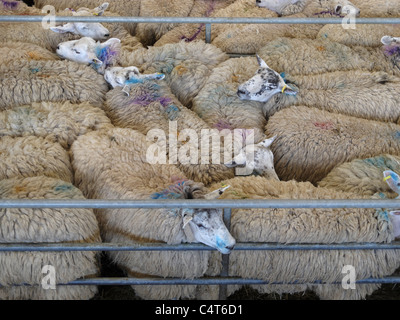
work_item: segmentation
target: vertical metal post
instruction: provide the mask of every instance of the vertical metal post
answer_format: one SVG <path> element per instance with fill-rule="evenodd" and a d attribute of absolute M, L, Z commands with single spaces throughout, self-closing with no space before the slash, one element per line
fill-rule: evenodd
<path fill-rule="evenodd" d="M 206 30 L 205 28 L 205 42 L 207 43 L 211 43 L 211 23 L 206 23 L 205 26 Z"/>
<path fill-rule="evenodd" d="M 220 276 L 223 277 L 228 277 L 229 275 L 229 255 L 225 254 L 226 255 L 222 255 L 222 268 Z M 223 219 L 226 226 L 229 231 L 230 231 L 231 223 L 231 208 L 224 208 L 223 211 Z M 227 296 L 227 285 L 220 285 L 219 290 L 219 299 L 222 300 L 226 300 Z"/>

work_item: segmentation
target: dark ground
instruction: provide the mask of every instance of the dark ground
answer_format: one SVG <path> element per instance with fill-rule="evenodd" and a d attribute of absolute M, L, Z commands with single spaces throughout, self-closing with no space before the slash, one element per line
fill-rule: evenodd
<path fill-rule="evenodd" d="M 249 287 L 243 287 L 227 298 L 230 300 L 319 300 L 318 296 L 313 291 L 307 291 L 303 293 L 289 294 L 280 295 L 276 294 L 261 294 Z M 136 296 L 134 290 L 129 286 L 99 286 L 99 293 L 92 300 L 142 300 Z M 365 299 L 367 300 L 400 300 L 400 285 L 392 284 L 383 284 L 379 290 L 377 290 L 372 294 Z M 102 277 L 123 277 L 125 276 L 124 272 L 115 265 L 103 255 L 102 258 Z M 400 276 L 400 269 L 399 268 L 393 276 Z"/>

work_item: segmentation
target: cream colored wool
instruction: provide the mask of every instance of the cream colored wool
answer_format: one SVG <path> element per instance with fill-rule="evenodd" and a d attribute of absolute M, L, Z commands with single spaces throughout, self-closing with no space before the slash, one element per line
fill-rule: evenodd
<path fill-rule="evenodd" d="M 353 4 L 357 6 L 361 11 L 360 17 L 369 17 L 373 18 L 376 17 L 400 17 L 400 5 L 399 1 L 395 0 L 351 0 Z"/>
<path fill-rule="evenodd" d="M 400 25 L 366 24 L 356 24 L 356 29 L 345 29 L 340 25 L 326 25 L 322 28 L 320 30 L 316 38 L 319 39 L 328 39 L 331 41 L 337 42 L 349 46 L 359 46 L 382 47 L 381 38 L 386 35 L 390 35 L 396 37 L 400 36 Z"/>
<path fill-rule="evenodd" d="M 2 272 L 0 274 L 0 282 L 3 286 L 0 291 L 0 298 L 5 299 L 90 299 L 97 291 L 96 286 L 67 287 L 51 292 L 46 292 L 40 287 L 43 277 L 42 268 L 46 265 L 52 265 L 56 272 L 56 283 L 66 283 L 82 277 L 88 277 L 97 275 L 99 271 L 95 252 L 37 252 L 33 255 L 29 252 L 0 252 L 0 264 Z M 88 243 L 100 241 L 99 227 L 96 218 L 91 209 L 18 209 L 0 209 L 1 222 L 0 231 L 0 243 L 11 243 L 84 242 Z M 58 179 L 42 177 L 16 178 L 0 181 L 0 199 L 84 199 L 82 192 L 71 184 Z M 24 286 L 16 288 L 12 285 L 20 285 L 23 284 L 33 284 L 33 288 Z"/>
<path fill-rule="evenodd" d="M 172 92 L 186 107 L 190 107 L 193 99 L 204 85 L 207 78 L 213 69 L 222 62 L 228 59 L 228 56 L 219 49 L 212 45 L 199 41 L 187 43 L 182 41 L 178 44 L 168 44 L 162 47 L 150 47 L 148 50 L 144 49 L 139 49 L 135 51 L 125 52 L 123 51 L 119 60 L 121 65 L 125 67 L 133 65 L 139 67 L 146 73 L 152 73 L 157 72 L 165 74 L 165 80 L 171 88 Z"/>
<path fill-rule="evenodd" d="M 83 2 L 80 0 L 35 0 L 35 7 L 42 8 L 46 5 L 52 5 L 58 12 L 67 8 L 75 9 L 76 10 L 83 6 L 90 8 L 94 8 L 101 5 L 106 1 L 102 0 L 86 0 Z M 108 0 L 109 6 L 104 14 L 106 17 L 110 12 L 114 13 L 119 16 L 139 16 L 140 10 L 140 1 L 138 0 L 133 1 L 117 0 Z M 137 23 L 125 23 L 125 28 L 133 35 L 135 31 Z"/>
<path fill-rule="evenodd" d="M 400 141 L 399 136 L 400 126 L 392 123 L 385 123 L 342 115 L 303 106 L 296 106 L 281 110 L 270 118 L 266 127 L 267 136 L 278 135 L 271 147 L 275 161 L 275 169 L 279 177 L 283 180 L 309 181 L 315 183 L 322 179 L 336 166 L 354 159 L 371 157 L 386 153 L 394 155 L 400 155 Z"/>
<path fill-rule="evenodd" d="M 87 197 L 99 199 L 151 199 L 154 194 L 174 184 L 175 179 L 186 179 L 185 175 L 174 165 L 153 165 L 147 162 L 146 152 L 150 145 L 145 136 L 137 131 L 129 129 L 114 128 L 108 131 L 100 131 L 89 133 L 78 138 L 71 148 L 72 162 L 75 173 L 75 182 Z M 174 244 L 188 241 L 182 227 L 182 219 L 177 209 L 106 209 L 98 211 L 97 216 L 100 222 L 103 241 L 116 243 L 135 244 L 146 242 L 162 242 Z M 147 252 L 134 251 L 130 252 L 109 252 L 110 258 L 131 275 L 143 274 L 164 277 L 194 278 L 203 276 L 207 272 L 215 272 L 215 261 L 210 264 L 209 260 L 211 255 L 211 251 L 179 251 Z M 146 299 L 165 299 L 194 297 L 197 286 L 190 287 L 164 286 L 156 287 L 134 287 L 137 294 Z M 206 190 L 202 184 L 194 181 L 186 181 L 187 185 L 195 189 L 194 198 L 201 198 Z M 90 162 L 86 160 L 90 153 Z"/>
<path fill-rule="evenodd" d="M 18 60 L 4 65 L 0 65 L 0 111 L 35 102 L 48 101 L 59 102 L 68 100 L 73 103 L 80 103 L 86 101 L 97 107 L 102 108 L 105 94 L 108 90 L 108 85 L 104 78 L 92 68 L 88 66 L 68 61 L 52 61 Z"/>
<path fill-rule="evenodd" d="M 318 186 L 326 188 L 359 194 L 361 196 L 370 197 L 377 193 L 382 194 L 389 198 L 394 198 L 398 196 L 388 185 L 383 179 L 383 171 L 387 170 L 391 170 L 395 172 L 400 172 L 400 157 L 388 154 L 383 154 L 375 157 L 362 159 L 356 159 L 350 162 L 344 163 L 336 167 L 324 178 L 318 182 Z"/>
<path fill-rule="evenodd" d="M 358 46 L 350 47 L 331 41 L 327 39 L 323 40 L 280 38 L 270 42 L 257 52 L 271 68 L 278 72 L 286 72 L 292 75 L 306 75 L 330 72 L 355 70 L 380 71 L 399 76 L 400 72 L 390 59 L 385 56 L 382 48 L 378 48 Z"/>
<path fill-rule="evenodd" d="M 28 136 L 15 138 L 5 136 L 0 138 L 0 180 L 19 177 L 45 176 L 62 180 L 68 182 L 73 183 L 73 175 L 68 153 L 64 150 L 60 144 L 47 140 L 41 137 Z"/>
<path fill-rule="evenodd" d="M 263 103 L 252 101 L 243 101 L 238 98 L 237 91 L 239 84 L 245 82 L 254 75 L 258 68 L 257 60 L 253 57 L 230 59 L 217 66 L 212 72 L 199 94 L 194 98 L 192 110 L 212 128 L 225 129 L 247 129 L 254 130 L 254 142 L 258 142 L 266 138 L 264 131 L 266 120 L 262 112 Z"/>
<path fill-rule="evenodd" d="M 192 111 L 181 105 L 171 92 L 168 86 L 163 81 L 146 81 L 144 82 L 130 86 L 129 97 L 124 93 L 120 87 L 110 90 L 107 94 L 107 100 L 105 106 L 105 111 L 115 126 L 123 128 L 129 128 L 137 130 L 145 135 L 150 135 L 152 130 L 157 130 L 165 135 L 168 140 L 166 142 L 166 152 L 169 153 L 170 147 L 175 145 L 169 137 L 170 134 L 175 136 L 177 140 L 176 149 L 179 152 L 184 150 L 186 141 L 192 145 L 199 143 L 196 147 L 197 155 L 193 152 L 189 152 L 190 163 L 186 164 L 182 163 L 181 157 L 177 157 L 175 162 L 188 178 L 207 184 L 234 176 L 234 170 L 225 166 L 223 161 L 230 161 L 230 159 L 224 159 L 224 149 L 212 145 L 206 150 L 201 148 L 201 141 L 206 139 L 202 137 L 209 132 L 212 128 L 208 125 Z M 195 140 L 179 134 L 188 129 L 194 130 L 197 135 L 197 140 Z M 216 154 L 220 155 L 220 160 L 221 164 L 212 164 L 213 159 L 209 156 L 212 150 Z M 176 121 L 177 132 L 170 131 L 170 125 Z M 211 164 L 202 163 L 202 152 Z M 202 131 L 207 128 L 207 132 Z"/>
<path fill-rule="evenodd" d="M 394 240 L 391 223 L 383 211 L 372 209 L 236 209 L 232 210 L 231 232 L 238 242 L 315 243 L 390 242 Z M 302 281 L 308 283 L 321 280 L 328 282 L 341 281 L 344 276 L 341 272 L 344 265 L 353 265 L 357 271 L 357 279 L 386 276 L 392 274 L 400 264 L 400 253 L 395 250 L 369 250 L 353 251 L 349 250 L 317 251 L 290 251 L 286 250 L 270 251 L 234 251 L 230 254 L 229 265 L 229 275 L 233 276 L 282 282 Z M 232 185 L 222 196 L 221 199 L 358 199 L 360 195 L 323 188 L 318 188 L 307 182 L 267 180 L 263 177 L 239 177 L 221 182 L 209 187 L 211 191 L 219 188 L 221 183 Z M 357 286 L 355 290 L 328 290 L 337 287 L 333 285 L 315 286 L 310 285 L 296 286 L 274 286 L 264 285 L 255 287 L 262 292 L 291 293 L 304 290 L 308 287 L 325 299 L 363 299 L 379 286 Z M 228 292 L 232 292 L 238 287 L 232 287 Z"/>
<path fill-rule="evenodd" d="M 33 44 L 25 42 L 7 42 L 1 44 L 0 51 L 0 64 L 4 64 L 12 62 L 19 59 L 32 60 L 59 60 L 58 56 L 50 51 L 38 45 Z"/>
<path fill-rule="evenodd" d="M 39 137 L 46 137 L 47 140 L 59 143 L 62 146 L 67 149 L 70 147 L 77 137 L 91 131 L 96 130 L 113 127 L 110 120 L 106 115 L 104 111 L 87 103 L 73 104 L 69 102 L 41 102 L 14 108 L 0 112 L 0 136 L 20 137 L 32 135 Z"/>
<path fill-rule="evenodd" d="M 314 75 L 300 76 L 295 76 L 285 75 L 285 79 L 289 85 L 294 85 L 299 92 L 295 95 L 288 95 L 283 93 L 279 93 L 263 105 L 263 112 L 267 117 L 271 116 L 276 112 L 284 108 L 294 106 L 304 106 L 316 108 L 336 113 L 372 120 L 398 123 L 400 116 L 399 103 L 400 105 L 400 78 L 384 72 L 374 72 L 355 70 L 343 71 L 323 73 Z"/>

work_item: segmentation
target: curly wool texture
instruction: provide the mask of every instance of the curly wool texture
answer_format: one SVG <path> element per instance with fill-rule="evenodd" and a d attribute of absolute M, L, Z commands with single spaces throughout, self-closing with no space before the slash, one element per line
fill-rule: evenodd
<path fill-rule="evenodd" d="M 99 271 L 95 252 L 81 252 L 38 252 L 33 255 L 29 252 L 1 252 L 0 257 L 0 263 L 1 269 L 0 282 L 3 286 L 0 291 L 0 298 L 5 299 L 89 299 L 97 292 L 97 288 L 92 286 L 84 286 L 54 290 L 39 290 L 43 275 L 41 271 L 44 265 L 53 265 L 56 271 L 56 283 L 65 283 L 83 277 L 96 275 Z M 33 209 L 21 208 L 19 209 L 0 209 L 1 222 L 0 231 L 0 242 L 5 243 L 82 242 L 100 242 L 99 228 L 96 218 L 91 209 Z M 61 180 L 40 176 L 42 177 L 16 178 L 0 181 L 0 198 L 7 199 L 84 199 L 82 192 L 71 184 Z M 16 288 L 11 285 L 24 284 L 25 283 L 34 285 L 34 287 L 23 287 Z"/>
<path fill-rule="evenodd" d="M 341 281 L 343 277 L 341 271 L 343 265 L 353 265 L 357 271 L 357 279 L 373 277 L 381 277 L 392 274 L 400 265 L 400 254 L 395 250 L 364 250 L 358 251 L 344 250 L 322 251 L 303 250 L 297 251 L 284 250 L 264 251 L 233 251 L 230 255 L 229 264 L 230 276 L 235 276 L 254 279 L 263 279 L 271 282 L 275 281 L 290 282 L 297 280 L 304 281 L 305 285 L 287 286 L 259 285 L 253 287 L 262 292 L 292 293 L 299 291 L 305 291 L 308 286 L 324 299 L 362 299 L 379 287 L 375 285 L 357 286 L 356 290 L 339 290 L 337 285 L 312 286 L 306 284 L 317 281 L 330 282 Z M 386 215 L 378 209 L 236 209 L 232 210 L 231 230 L 232 234 L 238 242 L 318 243 L 389 242 L 393 240 L 392 227 Z M 230 179 L 220 182 L 231 186 L 220 198 L 225 199 L 358 199 L 359 195 L 337 191 L 330 189 L 314 187 L 310 182 L 278 181 L 253 176 Z M 220 188 L 219 183 L 211 186 L 210 190 Z M 231 287 L 227 292 L 232 292 L 238 287 Z"/>
<path fill-rule="evenodd" d="M 68 153 L 64 150 L 60 144 L 49 141 L 44 138 L 31 136 L 15 138 L 5 136 L 0 138 L 0 180 L 19 177 L 45 176 L 62 180 L 68 182 L 73 183 L 73 175 Z"/>
<path fill-rule="evenodd" d="M 202 137 L 208 133 L 211 128 L 201 119 L 194 112 L 183 106 L 179 102 L 170 91 L 169 87 L 163 81 L 158 81 L 150 80 L 130 86 L 128 96 L 118 87 L 108 92 L 105 108 L 107 114 L 115 126 L 134 129 L 146 135 L 151 134 L 151 130 L 158 130 L 160 139 L 158 142 L 165 143 L 166 148 L 166 152 L 170 152 L 170 148 L 176 147 L 177 152 L 183 152 L 188 155 L 187 163 L 182 162 L 183 156 L 177 155 L 174 157 L 170 154 L 171 163 L 178 164 L 179 168 L 191 179 L 208 184 L 219 180 L 233 177 L 234 173 L 233 169 L 227 168 L 224 164 L 214 164 L 210 156 L 212 152 L 220 156 L 221 163 L 224 161 L 223 153 L 223 149 L 216 146 L 211 145 L 203 152 L 204 149 L 199 152 L 201 141 L 207 139 Z M 189 129 L 193 130 L 197 135 L 196 139 L 186 135 L 184 131 Z M 195 146 L 196 142 L 199 145 L 195 147 L 196 153 L 189 150 L 184 151 L 187 146 Z M 176 122 L 176 133 L 170 131 L 170 127 Z M 207 157 L 209 164 L 202 159 L 203 153 Z M 175 135 L 176 142 L 169 138 L 169 135 Z"/>
<path fill-rule="evenodd" d="M 375 157 L 362 159 L 356 159 L 350 162 L 344 163 L 336 167 L 324 178 L 318 182 L 318 186 L 342 191 L 355 193 L 361 196 L 370 197 L 376 194 L 384 195 L 388 198 L 394 198 L 398 196 L 383 179 L 383 171 L 387 170 L 391 170 L 395 172 L 400 172 L 400 157 L 388 154 L 383 154 Z"/>
<path fill-rule="evenodd" d="M 186 176 L 174 165 L 153 165 L 147 162 L 146 152 L 150 145 L 145 136 L 135 130 L 115 128 L 108 131 L 93 132 L 80 137 L 72 146 L 71 153 L 76 183 L 87 197 L 99 199 L 151 199 L 155 192 L 160 192 L 171 187 L 178 181 L 186 180 Z M 179 243 L 187 241 L 182 228 L 182 219 L 176 209 L 105 209 L 98 212 L 103 241 L 118 243 L 164 242 L 169 243 Z M 191 278 L 203 276 L 209 269 L 210 251 L 181 251 L 145 252 L 131 252 L 109 252 L 111 258 L 131 274 L 153 275 L 161 277 L 172 277 Z M 147 288 L 147 286 L 134 286 L 137 295 L 147 299 L 164 299 L 194 297 L 197 287 L 163 286 Z M 200 198 L 205 194 L 206 190 L 200 182 L 186 181 L 184 185 L 192 187 L 194 198 Z M 91 154 L 91 162 L 87 162 L 87 154 Z"/>
<path fill-rule="evenodd" d="M 279 177 L 283 180 L 309 181 L 315 184 L 322 179 L 336 166 L 354 159 L 371 157 L 386 153 L 394 155 L 400 155 L 400 126 L 392 123 L 385 123 L 342 115 L 303 106 L 296 106 L 281 110 L 272 116 L 267 123 L 266 130 L 267 136 L 278 135 L 271 147 L 275 161 L 275 169 Z"/>
<path fill-rule="evenodd" d="M 38 45 L 33 44 L 24 42 L 7 42 L 2 44 L 0 48 L 0 64 L 7 64 L 19 59 L 32 60 L 59 60 L 58 56 L 50 51 Z"/>
<path fill-rule="evenodd" d="M 104 111 L 87 103 L 74 104 L 69 102 L 40 102 L 11 109 L 0 112 L 0 136 L 20 137 L 30 135 L 41 137 L 45 137 L 50 141 L 56 142 L 66 149 L 70 147 L 77 137 L 91 131 L 113 127 L 110 120 L 106 115 Z"/>
<path fill-rule="evenodd" d="M 400 3 L 396 0 L 351 0 L 352 3 L 360 9 L 360 17 L 372 17 L 370 18 L 379 17 L 400 17 Z"/>
<path fill-rule="evenodd" d="M 215 68 L 207 80 L 205 85 L 193 101 L 193 105 L 192 110 L 211 127 L 220 130 L 227 129 L 231 130 L 238 129 L 245 129 L 254 130 L 254 141 L 258 142 L 266 138 L 264 131 L 266 120 L 262 112 L 263 103 L 252 101 L 243 101 L 238 98 L 237 91 L 239 84 L 246 81 L 254 75 L 258 68 L 256 59 L 250 57 L 244 58 L 230 59 L 222 63 Z"/>
<path fill-rule="evenodd" d="M 285 81 L 291 85 L 296 87 L 298 92 L 296 95 L 289 95 L 278 93 L 266 103 L 262 106 L 264 115 L 269 117 L 278 111 L 291 106 L 304 106 L 311 107 L 355 117 L 372 120 L 398 123 L 400 116 L 400 111 L 398 107 L 400 103 L 400 78 L 394 76 L 383 72 L 372 72 L 356 70 L 346 71 L 330 72 L 321 74 L 302 76 L 295 76 L 285 75 Z"/>
<path fill-rule="evenodd" d="M 182 41 L 176 44 L 168 44 L 162 47 L 151 47 L 147 50 L 141 49 L 127 53 L 122 49 L 119 63 L 120 61 L 121 66 L 138 66 L 147 73 L 154 73 L 156 72 L 165 74 L 165 80 L 171 88 L 172 92 L 186 107 L 190 107 L 193 99 L 204 85 L 207 78 L 213 69 L 222 62 L 228 59 L 227 55 L 219 49 L 212 45 L 200 41 L 188 42 Z"/>
<path fill-rule="evenodd" d="M 271 68 L 278 72 L 287 72 L 293 75 L 304 75 L 317 74 L 331 72 L 355 70 L 382 71 L 392 75 L 400 75 L 399 71 L 389 58 L 385 56 L 383 50 L 379 48 L 358 46 L 350 47 L 331 41 L 327 39 L 323 40 L 280 38 L 270 42 L 258 51 L 259 56 L 263 58 Z"/>
<path fill-rule="evenodd" d="M 72 62 L 66 61 L 30 61 L 20 60 L 4 65 L 0 65 L 0 111 L 35 102 L 48 101 L 58 102 L 67 100 L 73 103 L 89 102 L 94 106 L 102 108 L 105 94 L 108 90 L 108 86 L 103 77 L 90 67 Z"/>

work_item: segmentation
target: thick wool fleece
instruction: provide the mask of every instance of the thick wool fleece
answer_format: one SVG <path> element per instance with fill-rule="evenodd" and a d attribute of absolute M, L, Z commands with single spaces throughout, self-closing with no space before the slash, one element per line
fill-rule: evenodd
<path fill-rule="evenodd" d="M 205 85 L 193 101 L 193 105 L 192 110 L 211 127 L 219 130 L 230 129 L 245 129 L 254 130 L 254 141 L 258 142 L 266 138 L 264 131 L 266 120 L 262 112 L 263 103 L 252 101 L 243 101 L 238 98 L 237 91 L 239 84 L 246 81 L 253 76 L 258 68 L 258 65 L 255 58 L 248 57 L 244 58 L 230 59 L 222 63 L 215 68 L 207 80 Z"/>
<path fill-rule="evenodd" d="M 91 67 L 73 62 L 67 61 L 52 61 L 18 60 L 5 65 L 0 65 L 0 111 L 18 106 L 43 101 L 69 101 L 73 103 L 89 102 L 94 106 L 101 108 L 104 101 L 104 96 L 108 89 L 108 85 L 104 78 Z"/>
<path fill-rule="evenodd" d="M 95 252 L 81 252 L 38 252 L 33 255 L 29 252 L 4 252 L 0 254 L 0 263 L 1 267 L 0 282 L 3 286 L 0 291 L 0 298 L 5 299 L 90 299 L 97 291 L 96 287 L 84 286 L 79 288 L 61 289 L 48 293 L 40 287 L 43 276 L 42 269 L 43 265 L 52 265 L 56 271 L 56 283 L 65 283 L 83 277 L 96 275 L 99 271 Z M 33 209 L 21 208 L 19 209 L 0 209 L 1 222 L 0 231 L 0 242 L 5 243 L 79 242 L 100 242 L 99 228 L 95 215 L 91 209 Z M 84 199 L 82 192 L 71 184 L 61 180 L 40 176 L 41 177 L 18 178 L 9 179 L 0 181 L 0 198 L 5 199 Z M 34 287 L 25 287 L 17 289 L 12 286 L 25 283 L 34 285 Z"/>
<path fill-rule="evenodd" d="M 130 86 L 128 96 L 118 87 L 108 92 L 105 108 L 107 114 L 116 127 L 129 128 L 137 130 L 143 134 L 149 136 L 157 130 L 156 136 L 165 141 L 166 151 L 170 155 L 171 162 L 178 165 L 188 178 L 207 184 L 227 178 L 233 178 L 234 172 L 232 168 L 228 168 L 223 164 L 226 160 L 224 156 L 224 148 L 209 143 L 209 148 L 201 147 L 202 141 L 206 141 L 206 135 L 212 128 L 199 118 L 196 113 L 181 105 L 163 81 L 150 80 Z M 221 164 L 216 164 L 210 155 L 211 153 L 219 155 Z M 189 129 L 194 130 L 197 136 L 188 138 L 185 131 Z M 188 163 L 184 163 L 184 158 L 180 155 L 181 151 L 188 155 Z M 179 153 L 175 158 L 172 154 L 171 147 Z M 205 163 L 205 159 L 201 159 L 203 154 L 207 157 L 209 164 Z M 175 123 L 177 130 L 175 134 L 173 127 Z M 195 148 L 190 151 L 190 147 Z"/>
<path fill-rule="evenodd" d="M 271 116 L 276 112 L 286 107 L 295 106 L 306 106 L 351 116 L 373 120 L 398 123 L 400 116 L 400 111 L 398 107 L 400 103 L 400 78 L 383 72 L 374 72 L 355 70 L 349 71 L 342 71 L 303 76 L 295 76 L 285 75 L 285 80 L 290 85 L 294 85 L 299 92 L 295 95 L 290 95 L 279 93 L 263 105 L 263 112 L 267 117 Z"/>
<path fill-rule="evenodd" d="M 352 3 L 360 9 L 360 17 L 372 17 L 370 18 L 379 17 L 400 17 L 400 3 L 396 0 L 352 0 Z"/>
<path fill-rule="evenodd" d="M 0 64 L 5 64 L 10 63 L 16 60 L 22 59 L 27 60 L 59 60 L 58 56 L 50 51 L 38 45 L 33 44 L 25 42 L 7 42 L 2 44 L 0 48 Z"/>
<path fill-rule="evenodd" d="M 90 198 L 105 199 L 154 199 L 154 195 L 172 186 L 178 181 L 185 181 L 186 185 L 194 190 L 194 198 L 201 198 L 206 191 L 203 185 L 186 179 L 185 175 L 175 165 L 153 165 L 147 162 L 146 153 L 150 145 L 145 136 L 135 130 L 115 128 L 108 131 L 93 132 L 80 137 L 71 147 L 72 162 L 75 173 L 75 180 L 80 189 Z M 179 243 L 187 241 L 182 225 L 182 220 L 179 210 L 171 209 L 107 209 L 97 211 L 103 240 L 118 243 L 164 242 L 169 243 Z M 209 269 L 210 251 L 162 252 L 134 252 L 109 252 L 111 258 L 131 274 L 148 274 L 164 277 L 175 277 L 190 278 L 203 276 Z M 193 297 L 196 287 L 188 288 L 173 286 L 162 286 L 150 289 L 142 287 L 144 298 L 164 299 L 168 298 Z M 135 287 L 136 293 L 140 295 L 140 287 Z M 87 154 L 91 155 L 89 163 L 87 159 Z M 145 294 L 150 290 L 151 297 Z"/>
<path fill-rule="evenodd" d="M 106 1 L 102 0 L 85 0 L 83 5 L 81 0 L 35 0 L 35 7 L 42 8 L 46 5 L 50 5 L 54 6 L 57 11 L 60 11 L 69 8 L 76 10 L 84 6 L 90 8 L 94 8 L 101 5 Z M 113 0 L 107 1 L 109 5 L 106 12 L 102 15 L 106 16 L 112 13 L 116 14 L 119 16 L 139 16 L 140 10 L 140 1 Z M 133 35 L 135 31 L 137 23 L 127 23 L 123 26 Z M 104 26 L 108 28 L 108 24 Z"/>
<path fill-rule="evenodd" d="M 393 241 L 392 226 L 385 210 L 372 209 L 236 209 L 232 211 L 231 232 L 238 242 L 318 243 L 375 242 L 388 242 Z M 230 255 L 230 275 L 243 277 L 286 282 L 301 281 L 306 284 L 314 281 L 333 282 L 343 279 L 342 267 L 347 264 L 355 266 L 358 279 L 372 277 L 381 277 L 392 274 L 400 264 L 400 253 L 395 250 L 369 250 L 353 251 L 345 250 L 323 251 L 299 251 L 233 251 Z M 219 188 L 221 183 L 232 185 L 220 198 L 227 199 L 358 199 L 360 195 L 312 186 L 309 182 L 277 181 L 254 176 L 230 179 L 211 186 L 210 190 Z M 327 289 L 333 285 L 327 285 L 323 291 L 317 292 L 324 299 L 361 299 L 378 287 L 376 286 L 357 286 L 356 290 L 340 290 L 329 293 Z M 255 286 L 262 292 L 289 292 L 304 291 L 307 286 L 266 286 Z"/>
<path fill-rule="evenodd" d="M 200 41 L 188 42 L 182 41 L 175 44 L 167 44 L 162 47 L 151 47 L 148 49 L 139 49 L 135 51 L 122 52 L 119 63 L 123 66 L 137 66 L 146 72 L 151 73 L 157 72 L 165 74 L 165 80 L 169 85 L 174 95 L 187 107 L 191 107 L 192 100 L 204 85 L 207 78 L 213 69 L 222 62 L 228 59 L 227 55 L 219 49 L 212 45 Z"/>
<path fill-rule="evenodd" d="M 387 170 L 391 170 L 395 172 L 400 172 L 400 157 L 388 154 L 383 154 L 375 157 L 362 159 L 356 159 L 350 162 L 344 163 L 336 167 L 324 178 L 318 182 L 318 186 L 326 188 L 359 194 L 361 196 L 370 197 L 377 193 L 389 198 L 394 198 L 398 196 L 388 185 L 383 179 L 383 171 Z"/>
<path fill-rule="evenodd" d="M 297 106 L 284 109 L 278 112 L 269 119 L 266 128 L 267 136 L 278 135 L 271 148 L 274 154 L 276 172 L 282 180 L 289 180 L 308 181 L 315 183 L 323 178 L 336 166 L 354 159 L 371 157 L 386 153 L 394 155 L 400 155 L 400 126 L 392 123 L 385 123 L 342 115 L 303 106 Z"/>
<path fill-rule="evenodd" d="M 257 52 L 266 62 L 271 68 L 278 72 L 286 72 L 292 75 L 303 75 L 318 74 L 328 72 L 355 70 L 381 71 L 396 75 L 400 75 L 399 71 L 390 58 L 386 57 L 382 48 L 378 47 L 368 47 L 358 46 L 350 47 L 325 39 L 323 40 L 279 38 L 270 42 Z"/>
<path fill-rule="evenodd" d="M 106 115 L 104 111 L 87 103 L 74 104 L 69 102 L 42 102 L 29 105 L 18 107 L 0 112 L 0 136 L 4 136 L 19 137 L 29 135 L 33 135 L 39 137 L 46 137 L 49 141 L 57 142 L 65 148 L 68 149 L 79 135 L 82 135 L 90 131 L 113 127 L 110 120 Z"/>
<path fill-rule="evenodd" d="M 73 175 L 68 153 L 64 150 L 60 144 L 53 142 L 41 137 L 28 136 L 15 138 L 5 136 L 0 138 L 0 180 L 18 177 L 46 176 L 59 179 L 68 182 L 73 183 Z"/>

